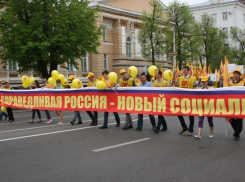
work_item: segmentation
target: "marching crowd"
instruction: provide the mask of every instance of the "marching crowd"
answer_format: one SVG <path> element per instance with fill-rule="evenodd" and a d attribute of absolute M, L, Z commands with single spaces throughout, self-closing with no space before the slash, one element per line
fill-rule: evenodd
<path fill-rule="evenodd" d="M 183 66 L 183 76 L 179 77 L 179 81 L 176 83 L 169 83 L 167 80 L 163 79 L 163 73 L 159 70 L 152 82 L 147 81 L 146 73 L 141 73 L 139 78 L 141 82 L 139 82 L 134 78 L 130 78 L 127 72 L 123 69 L 120 70 L 120 74 L 121 78 L 118 83 L 112 83 L 109 79 L 109 71 L 106 70 L 102 72 L 103 81 L 105 82 L 108 88 L 118 87 L 169 87 L 171 86 L 183 88 L 194 89 L 198 86 L 202 89 L 207 89 L 211 88 L 209 82 L 209 78 L 204 75 L 198 83 L 196 78 L 189 75 L 190 68 L 187 66 Z M 160 130 L 165 131 L 167 130 L 167 124 L 165 119 L 163 115 L 157 115 L 157 123 L 154 115 L 148 115 L 152 125 L 152 130 L 158 134 Z M 189 116 L 189 127 L 187 126 L 183 116 L 178 116 L 182 129 L 178 134 L 182 134 L 188 131 L 188 136 L 193 136 L 193 132 L 194 124 L 194 116 Z M 240 133 L 242 132 L 243 124 L 243 119 L 231 118 L 229 121 L 234 131 L 233 135 L 235 140 L 240 140 Z M 34 81 L 32 89 L 42 89 L 40 88 L 49 89 L 65 89 L 65 87 L 61 85 L 61 80 L 57 79 L 55 88 L 51 87 L 47 82 L 47 79 L 43 79 L 43 86 L 41 87 L 38 81 Z M 243 75 L 239 69 L 235 69 L 233 73 L 232 77 L 230 81 L 230 86 L 244 86 L 244 82 L 241 77 Z M 98 126 L 98 112 L 94 111 L 86 111 L 92 121 L 90 126 Z M 11 107 L 7 107 L 7 115 L 5 112 L 1 112 L 0 117 L 0 121 L 4 115 L 5 119 L 9 118 L 10 123 L 14 121 L 13 113 Z M 125 124 L 121 129 L 126 130 L 133 128 L 133 124 L 130 113 L 126 113 L 126 119 Z M 87 87 L 95 87 L 97 80 L 94 76 L 94 73 L 90 72 L 87 77 L 88 81 Z M 198 129 L 198 134 L 194 136 L 197 139 L 201 139 L 201 135 L 203 126 L 204 118 L 203 116 L 199 116 Z M 75 124 L 77 117 L 78 119 L 77 124 L 82 124 L 82 118 L 79 111 L 75 111 L 72 121 L 70 122 L 72 126 Z M 137 131 L 141 131 L 143 127 L 143 114 L 138 114 L 138 118 L 137 127 L 133 130 Z M 31 119 L 28 123 L 33 123 L 35 116 L 36 112 L 39 118 L 38 123 L 42 122 L 40 111 L 36 109 L 32 109 L 32 115 Z M 100 129 L 106 129 L 108 126 L 108 122 L 109 112 L 104 112 L 104 120 L 103 125 L 98 128 Z M 213 136 L 213 117 L 207 117 L 210 129 L 210 133 L 209 137 L 212 138 Z M 2 82 L 0 79 L 0 89 L 13 90 L 10 86 L 9 80 L 4 82 L 5 86 L 2 86 Z M 54 111 L 59 116 L 60 120 L 58 124 L 61 125 L 63 124 L 63 115 L 62 111 Z M 120 127 L 120 118 L 118 113 L 113 112 L 116 122 L 117 122 L 116 127 Z M 48 110 L 44 110 L 47 118 L 47 124 L 51 123 L 52 119 Z M 74 75 L 70 75 L 68 79 L 72 82 L 75 78 Z M 222 87 L 222 76 L 217 86 Z M 71 82 L 70 88 L 74 88 Z"/>

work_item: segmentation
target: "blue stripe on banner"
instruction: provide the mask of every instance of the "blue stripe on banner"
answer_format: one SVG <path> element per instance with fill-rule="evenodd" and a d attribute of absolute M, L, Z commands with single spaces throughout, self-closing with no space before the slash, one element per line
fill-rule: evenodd
<path fill-rule="evenodd" d="M 2 90 L 1 89 L 0 94 L 4 95 L 5 94 L 56 94 L 61 94 L 82 93 L 129 93 L 136 94 L 134 93 L 143 94 L 166 94 L 187 95 L 241 95 L 245 94 L 245 90 L 241 89 L 235 89 L 227 90 L 229 89 L 222 90 L 222 89 L 198 90 L 194 90 L 186 89 L 188 90 L 182 89 L 169 89 L 161 90 L 153 88 L 150 89 L 152 90 L 146 90 L 138 88 L 139 89 L 130 89 L 126 88 L 128 89 L 118 89 L 117 91 L 113 89 L 100 90 L 98 89 L 80 89 L 76 90 L 74 89 L 72 90 L 68 89 L 60 90 L 50 90 L 44 89 L 19 91 L 20 90 L 11 90 L 13 91 L 6 90 Z"/>

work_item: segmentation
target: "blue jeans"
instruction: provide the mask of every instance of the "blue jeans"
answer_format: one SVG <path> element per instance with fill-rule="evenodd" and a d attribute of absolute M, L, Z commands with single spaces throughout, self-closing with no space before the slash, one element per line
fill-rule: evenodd
<path fill-rule="evenodd" d="M 36 118 L 35 117 L 35 112 L 37 112 L 39 119 L 41 119 L 41 115 L 39 110 L 35 109 L 32 109 L 32 119 Z"/>
<path fill-rule="evenodd" d="M 109 112 L 105 112 L 104 115 L 104 122 L 103 126 L 107 127 L 108 121 Z M 113 112 L 114 115 L 117 123 L 118 125 L 120 123 L 120 119 L 118 113 L 117 112 Z"/>
<path fill-rule="evenodd" d="M 45 110 L 45 115 L 46 113 L 47 120 L 50 120 L 51 118 L 50 114 L 48 110 Z"/>
<path fill-rule="evenodd" d="M 79 119 L 77 120 L 82 121 L 81 114 L 80 116 L 80 111 L 75 111 L 74 114 L 72 121 L 74 121 L 75 123 L 77 116 L 78 118 Z"/>
<path fill-rule="evenodd" d="M 138 120 L 137 127 L 140 129 L 144 128 L 143 127 L 143 114 L 138 114 Z M 156 124 L 154 115 L 149 115 L 150 120 L 153 127 L 156 127 Z"/>
<path fill-rule="evenodd" d="M 0 120 L 2 120 L 2 119 L 3 114 L 6 118 L 8 116 L 5 112 L 1 112 L 0 110 Z"/>

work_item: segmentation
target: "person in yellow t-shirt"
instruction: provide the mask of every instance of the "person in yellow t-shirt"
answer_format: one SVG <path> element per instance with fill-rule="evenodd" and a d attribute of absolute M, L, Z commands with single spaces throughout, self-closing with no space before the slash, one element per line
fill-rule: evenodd
<path fill-rule="evenodd" d="M 12 108 L 11 107 L 7 107 L 7 111 L 10 123 L 11 122 L 15 121 L 14 120 L 13 111 L 12 113 Z M 10 87 L 10 82 L 9 81 L 5 81 L 5 86 L 2 87 L 2 89 L 10 90 L 14 90 L 14 88 Z"/>
<path fill-rule="evenodd" d="M 119 81 L 119 86 L 122 87 L 132 87 L 136 86 L 134 80 L 134 78 L 129 78 L 128 74 L 125 69 L 121 69 L 120 72 L 121 79 Z M 125 125 L 124 126 L 122 129 L 124 130 L 128 130 L 129 128 L 133 128 L 133 124 L 130 113 L 126 113 Z"/>
<path fill-rule="evenodd" d="M 193 89 L 197 86 L 197 83 L 195 77 L 190 76 L 189 72 L 190 68 L 188 66 L 184 66 L 182 71 L 183 74 L 184 75 L 179 78 L 179 86 L 180 88 Z M 180 134 L 185 133 L 183 132 L 189 131 L 188 136 L 192 136 L 193 132 L 194 122 L 194 116 L 189 116 L 190 123 L 189 124 L 189 130 L 186 124 L 183 116 L 178 116 L 179 119 L 182 127 L 182 130 L 178 133 Z"/>
<path fill-rule="evenodd" d="M 87 111 L 87 113 L 90 117 L 92 120 L 91 124 L 89 125 L 92 126 L 97 126 L 98 124 L 98 113 L 97 111 L 93 111 L 93 114 L 91 111 Z M 97 81 L 94 77 L 94 73 L 90 72 L 89 72 L 87 76 L 88 80 L 89 80 L 87 86 L 88 87 L 95 87 L 97 82 Z"/>
<path fill-rule="evenodd" d="M 108 70 L 104 70 L 102 73 L 102 74 L 104 78 L 104 82 L 106 83 L 108 89 L 109 88 L 117 87 L 117 83 L 112 83 L 109 79 L 109 72 Z M 108 120 L 109 112 L 105 112 L 104 115 L 104 124 L 100 127 L 98 128 L 101 129 L 105 129 L 107 128 Z M 117 112 L 113 112 L 114 115 L 117 123 L 116 127 L 120 127 L 120 118 Z"/>
<path fill-rule="evenodd" d="M 155 76 L 156 78 L 155 83 L 154 81 L 153 87 L 169 87 L 169 85 L 168 81 L 167 81 L 163 79 L 162 78 L 162 71 L 159 70 L 157 75 Z M 158 122 L 156 127 L 153 131 L 157 133 L 159 133 L 161 125 L 163 126 L 162 131 L 166 131 L 167 129 L 167 124 L 165 119 L 163 115 L 158 115 Z"/>
<path fill-rule="evenodd" d="M 230 123 L 234 131 L 233 137 L 234 135 L 235 140 L 239 140 L 240 138 L 240 133 L 242 132 L 243 126 L 243 119 L 237 118 L 232 118 Z M 231 86 L 244 86 L 244 83 L 242 78 L 241 77 L 242 74 L 240 69 L 235 69 L 233 73 L 233 82 L 232 80 Z"/>

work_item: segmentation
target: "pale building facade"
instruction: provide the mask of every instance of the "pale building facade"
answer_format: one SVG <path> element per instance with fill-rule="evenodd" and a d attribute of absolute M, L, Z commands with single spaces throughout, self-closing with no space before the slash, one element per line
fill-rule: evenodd
<path fill-rule="evenodd" d="M 234 41 L 232 40 L 230 36 L 230 32 L 232 28 L 237 27 L 240 29 L 245 30 L 245 1 L 243 0 L 209 0 L 209 1 L 202 3 L 197 4 L 190 6 L 193 15 L 197 21 L 201 21 L 202 16 L 204 13 L 208 13 L 210 15 L 215 19 L 216 23 L 216 27 L 222 30 L 227 33 L 228 37 L 228 38 L 225 42 L 227 46 L 234 47 L 238 47 L 238 44 Z"/>
<path fill-rule="evenodd" d="M 137 67 L 140 73 L 146 65 L 150 67 L 151 63 L 143 58 L 141 54 L 141 46 L 137 36 L 140 30 L 139 26 L 141 13 L 144 9 L 150 12 L 151 8 L 149 4 L 150 0 L 93 0 L 88 7 L 93 8 L 99 5 L 101 10 L 100 17 L 97 21 L 98 25 L 104 24 L 103 35 L 100 40 L 101 45 L 97 48 L 98 54 L 87 53 L 86 55 L 81 55 L 82 60 L 77 60 L 79 69 L 75 68 L 67 62 L 68 70 L 65 69 L 58 66 L 58 71 L 67 77 L 72 74 L 73 74 L 84 83 L 88 82 L 86 76 L 89 72 L 94 72 L 96 78 L 100 77 L 103 70 L 115 71 L 118 75 L 120 69 L 127 69 L 132 65 Z M 13 83 L 14 82 L 20 84 L 20 79 L 22 75 L 33 76 L 38 80 L 40 76 L 32 72 L 20 74 L 17 74 L 18 66 L 15 62 L 8 64 L 7 68 L 0 71 L 0 80 L 9 80 Z M 164 69 L 168 69 L 172 68 L 172 62 L 164 55 L 157 55 L 157 64 L 162 66 Z M 165 5 L 160 1 L 162 5 L 164 10 Z"/>

